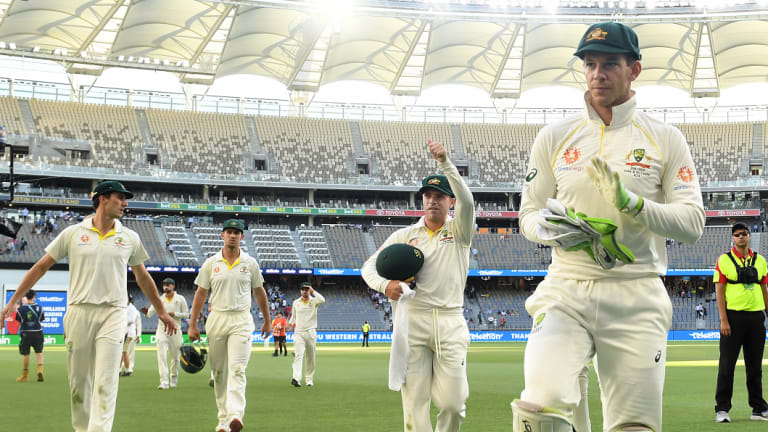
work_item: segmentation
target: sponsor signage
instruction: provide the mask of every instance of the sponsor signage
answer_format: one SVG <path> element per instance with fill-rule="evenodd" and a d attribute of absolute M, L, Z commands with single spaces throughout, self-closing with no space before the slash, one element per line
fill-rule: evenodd
<path fill-rule="evenodd" d="M 413 217 L 420 217 L 424 215 L 423 210 L 376 209 L 322 208 L 302 207 L 256 206 L 178 203 L 129 201 L 129 208 L 150 209 L 158 209 L 178 211 L 229 212 L 268 214 L 307 215 L 360 216 Z M 93 203 L 88 199 L 81 199 L 50 197 L 15 195 L 13 204 L 22 204 L 91 207 Z M 751 217 L 760 215 L 760 209 L 732 209 L 728 210 L 706 210 L 706 217 Z M 475 211 L 476 218 L 488 218 L 515 219 L 519 217 L 519 211 Z M 0 194 L 0 199 L 9 199 L 9 194 Z"/>
<path fill-rule="evenodd" d="M 313 269 L 305 268 L 262 268 L 262 274 L 271 275 L 306 275 L 329 276 L 361 276 L 361 269 L 357 268 L 317 268 Z M 546 269 L 536 270 L 500 269 L 470 269 L 468 273 L 468 277 L 545 277 L 547 273 Z M 146 268 L 148 272 L 181 273 L 197 273 L 201 267 L 156 266 L 148 265 Z M 713 272 L 713 268 L 703 269 L 671 269 L 666 272 L 665 276 L 711 276 Z M 130 266 L 127 270 L 131 271 Z"/>
<path fill-rule="evenodd" d="M 516 331 L 508 330 L 500 330 L 498 331 L 470 331 L 470 338 L 472 343 L 493 342 L 520 342 L 527 341 L 531 331 L 525 330 Z M 719 330 L 673 330 L 668 332 L 668 341 L 718 341 L 720 337 Z M 317 339 L 318 343 L 362 343 L 362 333 L 358 331 L 317 331 Z M 372 331 L 369 335 L 369 342 L 391 343 L 392 334 L 388 331 Z M 0 346 L 17 346 L 20 341 L 20 335 L 0 335 Z M 46 334 L 43 342 L 47 345 L 64 345 L 63 334 Z M 155 345 L 157 337 L 153 334 L 143 334 L 141 338 L 140 344 L 149 345 Z M 263 344 L 266 340 L 258 333 L 253 333 L 252 344 Z M 293 332 L 287 334 L 287 342 L 293 342 Z M 201 338 L 201 343 L 207 343 L 207 336 L 203 334 Z M 273 336 L 268 336 L 267 343 L 274 343 Z M 187 334 L 183 334 L 184 343 L 188 342 Z M 765 338 L 768 339 L 768 331 Z"/>
<path fill-rule="evenodd" d="M 42 324 L 44 334 L 60 335 L 64 333 L 63 318 L 66 311 L 67 301 L 67 291 L 37 291 L 35 302 L 42 307 L 45 319 Z M 7 290 L 4 304 L 7 304 L 15 292 L 15 290 Z"/>

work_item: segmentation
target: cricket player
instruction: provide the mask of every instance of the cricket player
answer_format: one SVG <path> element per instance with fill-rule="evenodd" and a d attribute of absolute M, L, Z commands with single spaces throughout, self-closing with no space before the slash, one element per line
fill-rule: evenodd
<path fill-rule="evenodd" d="M 180 356 L 180 350 L 183 340 L 181 332 L 175 334 L 171 336 L 166 335 L 164 326 L 159 322 L 156 332 L 156 342 L 158 366 L 160 381 L 157 389 L 164 390 L 177 387 Z M 176 284 L 174 279 L 169 277 L 162 280 L 163 294 L 162 299 L 167 312 L 174 320 L 180 330 L 183 319 L 188 319 L 190 315 L 186 299 L 181 295 L 177 295 L 175 291 Z M 148 317 L 154 315 L 155 311 L 154 307 L 144 307 L 140 310 Z"/>
<path fill-rule="evenodd" d="M 300 288 L 301 297 L 294 301 L 291 308 L 292 314 L 288 323 L 294 332 L 294 344 L 295 356 L 292 366 L 292 377 L 291 384 L 295 387 L 300 387 L 303 371 L 305 384 L 310 387 L 314 385 L 313 379 L 316 368 L 317 308 L 325 303 L 325 298 L 313 288 L 309 282 L 303 282 Z"/>
<path fill-rule="evenodd" d="M 135 352 L 136 344 L 140 342 L 142 331 L 141 317 L 138 310 L 134 306 L 132 296 L 128 296 L 128 305 L 126 309 L 126 315 L 127 327 L 126 334 L 123 346 L 123 354 L 122 361 L 123 369 L 118 376 L 131 376 L 133 372 L 135 357 Z"/>
<path fill-rule="evenodd" d="M 604 431 L 662 431 L 662 390 L 664 385 L 667 334 L 672 318 L 672 305 L 659 275 L 666 273 L 666 237 L 692 244 L 702 235 L 705 218 L 697 175 L 686 140 L 677 129 L 637 111 L 632 83 L 642 71 L 637 34 L 621 23 L 608 22 L 591 25 L 581 39 L 575 55 L 582 59 L 587 86 L 583 113 L 546 126 L 539 133 L 533 145 L 523 191 L 520 215 L 521 232 L 531 241 L 553 247 L 553 258 L 547 276 L 525 304 L 534 324 L 525 351 L 524 368 L 525 390 L 512 404 L 514 431 L 572 431 L 574 409 L 582 398 L 578 377 L 594 354 L 602 394 Z"/>
<path fill-rule="evenodd" d="M 288 324 L 281 311 L 277 311 L 274 319 L 272 323 L 273 335 L 275 350 L 272 356 L 277 357 L 281 353 L 285 356 L 287 356 L 286 338 L 286 331 Z"/>
<path fill-rule="evenodd" d="M 64 258 L 69 260 L 70 281 L 67 310 L 64 318 L 72 423 L 75 432 L 108 432 L 112 429 L 118 385 L 119 365 L 126 328 L 125 310 L 127 303 L 127 266 L 130 266 L 139 287 L 157 311 L 159 320 L 165 324 L 168 334 L 175 334 L 177 328 L 172 318 L 166 313 L 153 280 L 143 265 L 148 256 L 137 234 L 119 222 L 132 194 L 118 181 L 104 181 L 97 184 L 92 194 L 95 215 L 63 230 L 45 250 L 45 255 L 27 272 L 12 298 L 0 313 L 0 322 L 11 312 L 22 295 L 35 285 L 56 262 Z"/>
<path fill-rule="evenodd" d="M 388 238 L 378 251 L 396 243 L 408 243 L 424 252 L 424 264 L 415 277 L 415 296 L 408 301 L 408 361 L 405 381 L 401 389 L 404 418 L 404 431 L 409 432 L 433 431 L 430 416 L 430 400 L 434 402 L 439 411 L 435 431 L 442 432 L 459 431 L 465 416 L 465 402 L 470 392 L 466 372 L 466 359 L 469 342 L 469 331 L 463 316 L 463 295 L 469 267 L 469 257 L 475 222 L 473 195 L 448 157 L 443 145 L 430 139 L 428 143 L 429 150 L 444 175 L 432 175 L 425 178 L 419 191 L 423 199 L 424 216 L 415 224 L 397 231 Z M 377 251 L 363 266 L 362 275 L 368 286 L 396 302 L 402 294 L 401 281 L 387 280 L 378 275 L 376 268 Z M 455 206 L 455 218 L 449 216 L 449 209 Z"/>
<path fill-rule="evenodd" d="M 214 378 L 214 390 L 218 412 L 217 432 L 240 432 L 243 428 L 243 419 L 245 410 L 246 370 L 251 353 L 254 325 L 251 309 L 251 295 L 255 298 L 264 318 L 261 335 L 266 338 L 271 332 L 271 318 L 260 268 L 256 260 L 240 249 L 240 243 L 244 237 L 244 224 L 241 220 L 231 219 L 224 223 L 222 231 L 224 246 L 221 252 L 208 258 L 203 264 L 194 283 L 198 286 L 193 301 L 191 316 L 198 318 L 210 291 L 211 312 L 205 324 L 209 347 L 209 359 Z M 189 322 L 188 334 L 190 341 L 197 341 L 201 336 L 195 318 Z"/>

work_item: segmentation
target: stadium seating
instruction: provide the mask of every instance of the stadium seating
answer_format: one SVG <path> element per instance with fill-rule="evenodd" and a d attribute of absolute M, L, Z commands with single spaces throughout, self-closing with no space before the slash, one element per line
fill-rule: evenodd
<path fill-rule="evenodd" d="M 731 243 L 731 236 L 730 227 L 705 227 L 703 235 L 695 245 L 689 245 L 681 242 L 677 242 L 670 240 L 667 243 L 667 251 L 668 267 L 676 269 L 704 269 L 713 267 L 720 254 L 725 253 Z"/>
<path fill-rule="evenodd" d="M 505 182 L 521 185 L 526 173 L 530 150 L 536 135 L 542 126 L 538 125 L 461 124 L 462 140 L 466 151 L 470 158 L 475 161 L 478 167 L 479 180 L 484 183 Z"/>
<path fill-rule="evenodd" d="M 138 161 L 143 161 L 143 146 L 134 109 L 129 107 L 122 107 L 84 104 L 72 102 L 55 102 L 30 99 L 29 103 L 38 133 L 44 137 L 63 139 L 72 139 L 91 142 L 91 153 L 88 159 L 74 158 L 66 158 L 66 164 L 79 166 L 116 168 L 124 170 L 130 170 L 136 167 Z M 60 161 L 50 160 L 51 163 L 60 163 Z"/>
<path fill-rule="evenodd" d="M 297 230 L 309 264 L 313 268 L 324 268 L 333 267 L 327 242 L 321 227 L 302 227 Z"/>
<path fill-rule="evenodd" d="M 0 99 L 0 116 L 2 116 L 3 126 L 5 127 L 8 134 L 19 135 L 28 135 L 29 133 L 23 122 L 22 115 L 16 99 L 11 97 L 3 96 Z"/>
<path fill-rule="evenodd" d="M 364 262 L 371 254 L 366 245 L 366 241 L 362 229 L 347 225 L 323 225 L 322 229 L 326 239 L 332 262 L 336 268 L 360 268 Z"/>
<path fill-rule="evenodd" d="M 427 150 L 427 137 L 444 145 L 449 154 L 453 155 L 454 151 L 450 128 L 448 124 L 412 123 L 398 123 L 362 121 L 359 123 L 364 148 L 375 160 L 378 164 L 378 171 L 373 172 L 383 183 L 395 185 L 411 184 L 435 172 L 437 168 L 436 163 Z"/>
<path fill-rule="evenodd" d="M 183 225 L 164 224 L 163 229 L 166 239 L 172 245 L 173 255 L 175 259 L 175 263 L 182 266 L 198 266 L 202 264 L 192 247 L 188 232 Z"/>
<path fill-rule="evenodd" d="M 747 174 L 742 171 L 742 167 L 747 168 L 741 163 L 750 157 L 752 144 L 752 123 L 727 123 L 723 124 L 681 124 L 676 126 L 682 131 L 690 146 L 691 151 L 699 176 L 703 182 L 714 181 L 732 181 Z"/>
<path fill-rule="evenodd" d="M 262 268 L 296 268 L 301 267 L 301 264 L 296 247 L 293 242 L 288 226 L 283 226 L 252 225 L 249 231 L 255 247 L 255 256 Z"/>
<path fill-rule="evenodd" d="M 148 109 L 146 113 L 151 132 L 153 142 L 161 150 L 160 159 L 169 158 L 169 161 L 161 161 L 164 166 L 171 166 L 174 171 L 187 172 L 199 172 L 232 176 L 244 173 L 245 156 L 250 153 L 248 136 L 243 116 L 192 112 L 186 111 L 172 111 Z"/>
<path fill-rule="evenodd" d="M 348 163 L 353 155 L 352 140 L 348 121 L 334 120 L 323 120 L 304 118 L 264 117 L 255 117 L 260 143 L 265 150 L 277 157 L 280 174 L 294 181 L 315 183 L 319 180 L 334 183 L 342 183 L 349 176 Z"/>
<path fill-rule="evenodd" d="M 170 264 L 167 259 L 168 255 L 155 230 L 153 221 L 128 218 L 123 218 L 125 226 L 135 231 L 139 236 L 149 256 L 149 263 L 154 263 L 163 265 Z"/>

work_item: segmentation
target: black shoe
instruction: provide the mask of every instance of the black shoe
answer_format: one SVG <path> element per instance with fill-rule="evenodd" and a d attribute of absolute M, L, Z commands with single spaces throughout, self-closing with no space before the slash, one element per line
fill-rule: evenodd
<path fill-rule="evenodd" d="M 287 356 L 287 351 L 285 351 L 284 356 Z"/>
<path fill-rule="evenodd" d="M 279 356 L 278 355 L 277 351 L 276 351 L 274 352 L 273 352 L 272 356 L 275 357 Z"/>
<path fill-rule="evenodd" d="M 294 387 L 301 387 L 301 385 L 297 380 L 293 379 L 292 378 L 291 383 Z"/>

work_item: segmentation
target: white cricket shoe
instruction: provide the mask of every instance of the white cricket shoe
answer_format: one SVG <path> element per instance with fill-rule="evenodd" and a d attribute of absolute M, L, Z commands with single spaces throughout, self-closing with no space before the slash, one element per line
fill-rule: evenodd
<path fill-rule="evenodd" d="M 170 379 L 170 387 L 172 388 L 176 388 L 177 386 L 178 381 L 176 376 L 171 376 Z"/>
<path fill-rule="evenodd" d="M 720 411 L 716 412 L 716 422 L 719 423 L 728 423 L 732 422 L 727 411 Z"/>
<path fill-rule="evenodd" d="M 761 412 L 753 412 L 751 415 L 750 420 L 763 421 L 768 421 L 768 410 Z"/>

